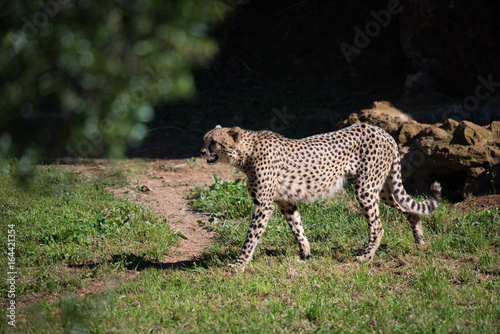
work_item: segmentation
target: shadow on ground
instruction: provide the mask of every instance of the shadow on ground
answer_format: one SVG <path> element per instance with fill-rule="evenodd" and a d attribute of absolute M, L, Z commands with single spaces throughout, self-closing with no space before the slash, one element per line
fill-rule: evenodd
<path fill-rule="evenodd" d="M 119 263 L 123 264 L 123 267 L 129 270 L 141 271 L 150 268 L 170 270 L 177 270 L 181 269 L 192 268 L 197 261 L 196 260 L 190 261 L 166 262 L 162 262 L 152 261 L 140 256 L 133 254 L 119 254 L 113 256 L 109 261 L 101 262 L 94 262 L 79 264 L 69 264 L 68 267 L 80 269 L 85 268 L 92 269 L 101 265 L 105 263 L 111 263 L 115 264 Z"/>

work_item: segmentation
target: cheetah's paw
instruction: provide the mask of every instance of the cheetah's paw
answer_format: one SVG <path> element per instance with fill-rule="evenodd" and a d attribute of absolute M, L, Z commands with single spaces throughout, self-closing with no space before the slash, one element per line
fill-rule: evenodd
<path fill-rule="evenodd" d="M 367 254 L 362 254 L 364 255 L 357 256 L 355 259 L 357 262 L 366 263 L 367 263 L 373 260 L 373 255 Z"/>
<path fill-rule="evenodd" d="M 245 267 L 243 264 L 239 263 L 233 263 L 235 264 L 231 264 L 227 265 L 227 267 L 232 269 L 235 270 L 244 271 Z"/>

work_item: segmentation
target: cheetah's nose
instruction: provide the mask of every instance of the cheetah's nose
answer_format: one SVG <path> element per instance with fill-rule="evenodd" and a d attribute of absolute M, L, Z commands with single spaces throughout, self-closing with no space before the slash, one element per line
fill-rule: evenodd
<path fill-rule="evenodd" d="M 200 153 L 202 156 L 205 155 L 207 150 L 204 148 L 200 150 Z"/>

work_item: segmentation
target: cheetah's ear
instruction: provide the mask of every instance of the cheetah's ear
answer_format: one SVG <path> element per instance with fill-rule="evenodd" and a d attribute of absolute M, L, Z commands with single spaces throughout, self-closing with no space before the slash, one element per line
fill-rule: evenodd
<path fill-rule="evenodd" d="M 221 125 L 216 125 L 215 129 L 221 129 L 222 128 Z"/>
<path fill-rule="evenodd" d="M 241 128 L 237 127 L 232 127 L 228 132 L 228 133 L 233 139 L 235 143 L 237 143 L 240 137 L 242 131 Z"/>

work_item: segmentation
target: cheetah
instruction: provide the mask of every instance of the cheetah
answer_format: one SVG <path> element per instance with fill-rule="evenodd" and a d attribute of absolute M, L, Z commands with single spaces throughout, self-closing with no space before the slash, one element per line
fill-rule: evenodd
<path fill-rule="evenodd" d="M 209 165 L 221 162 L 228 163 L 245 173 L 247 177 L 247 189 L 254 203 L 254 207 L 249 230 L 240 254 L 235 263 L 229 266 L 243 270 L 252 257 L 274 209 L 273 201 L 282 212 L 298 243 L 301 259 L 308 259 L 310 255 L 310 246 L 304 231 L 297 204 L 331 196 L 341 188 L 348 176 L 353 176 L 356 197 L 368 224 L 369 234 L 368 243 L 363 253 L 355 259 L 362 262 L 371 261 L 380 243 L 384 230 L 381 224 L 379 209 L 380 201 L 402 212 L 410 223 L 417 246 L 424 244 L 423 225 L 418 215 L 425 215 L 437 208 L 441 198 L 441 185 L 437 182 L 432 183 L 430 198 L 424 202 L 417 202 L 408 195 L 402 184 L 400 157 L 395 140 L 385 131 L 375 126 L 357 123 L 338 131 L 316 135 L 301 139 L 289 139 L 271 131 L 256 131 L 244 130 L 238 127 L 224 128 L 219 125 L 205 134 L 201 153 Z"/>

